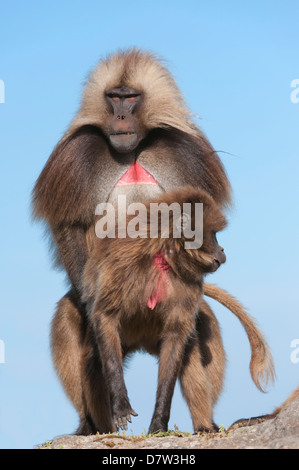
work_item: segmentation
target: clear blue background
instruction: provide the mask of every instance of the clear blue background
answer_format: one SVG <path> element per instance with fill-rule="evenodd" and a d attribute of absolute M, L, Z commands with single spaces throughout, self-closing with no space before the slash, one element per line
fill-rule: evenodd
<path fill-rule="evenodd" d="M 269 412 L 283 401 L 299 382 L 299 365 L 291 362 L 291 341 L 299 337 L 298 314 L 298 248 L 299 144 L 298 139 L 299 105 L 291 102 L 291 81 L 299 77 L 299 5 L 296 0 L 230 1 L 172 0 L 128 1 L 72 0 L 6 0 L 0 2 L 0 78 L 5 84 L 5 104 L 0 104 L 1 212 L 1 295 L 0 338 L 5 344 L 5 363 L 0 365 L 0 448 L 30 448 L 57 435 L 73 432 L 79 423 L 76 413 L 64 394 L 52 367 L 49 344 L 50 323 L 56 303 L 66 290 L 63 274 L 53 270 L 41 226 L 32 223 L 30 213 L 30 194 L 34 183 L 53 148 L 64 132 L 77 109 L 84 80 L 101 56 L 120 48 L 136 46 L 154 51 L 165 58 L 192 110 L 202 118 L 198 121 L 216 149 L 228 153 L 220 153 L 234 189 L 235 207 L 229 215 L 230 225 L 221 237 L 229 261 L 211 279 L 239 298 L 257 320 L 268 340 L 276 363 L 277 381 L 266 395 L 255 388 L 249 374 L 250 351 L 245 333 L 238 321 L 229 311 L 211 301 L 221 325 L 228 363 L 224 389 L 215 411 L 215 422 L 227 426 L 238 418 Z M 147 430 L 154 404 L 157 370 L 156 360 L 146 355 L 137 355 L 130 363 L 126 376 L 132 406 L 139 414 L 130 427 L 130 432 L 137 434 Z M 176 425 L 183 431 L 192 431 L 189 413 L 176 387 L 169 427 Z"/>

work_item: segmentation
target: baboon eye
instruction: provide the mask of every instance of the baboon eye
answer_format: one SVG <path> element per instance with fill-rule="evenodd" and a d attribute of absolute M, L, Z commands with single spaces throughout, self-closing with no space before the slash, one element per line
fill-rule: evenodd
<path fill-rule="evenodd" d="M 138 96 L 139 95 L 129 95 L 131 96 L 127 96 L 126 99 L 127 101 L 131 101 L 134 102 Z"/>
<path fill-rule="evenodd" d="M 108 92 L 107 97 L 114 101 L 119 101 L 120 99 L 119 95 L 118 95 L 114 93 L 109 93 Z"/>

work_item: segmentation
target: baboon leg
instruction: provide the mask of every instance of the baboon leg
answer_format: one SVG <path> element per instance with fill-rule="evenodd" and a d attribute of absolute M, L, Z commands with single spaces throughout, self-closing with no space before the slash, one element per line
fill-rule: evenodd
<path fill-rule="evenodd" d="M 209 381 L 211 385 L 210 389 L 212 405 L 215 406 L 223 387 L 226 363 L 226 355 L 223 345 L 219 323 L 209 305 L 202 299 L 201 304 L 200 312 L 197 323 L 197 328 L 198 342 L 202 359 L 202 362 L 206 371 Z"/>
<path fill-rule="evenodd" d="M 77 302 L 74 294 L 71 290 L 58 302 L 56 311 L 52 321 L 51 332 L 51 343 L 52 357 L 56 371 L 67 395 L 75 407 L 81 419 L 86 416 L 83 397 L 82 379 L 81 370 L 82 347 L 85 334 L 85 328 L 84 321 L 77 307 Z"/>
<path fill-rule="evenodd" d="M 180 347 L 179 342 L 174 342 L 164 341 L 161 350 L 159 361 L 158 386 L 157 388 L 155 408 L 148 433 L 168 431 L 168 424 L 170 413 L 171 403 L 175 385 L 178 374 L 179 362 L 183 352 L 183 347 Z"/>
<path fill-rule="evenodd" d="M 131 416 L 138 416 L 132 408 L 130 404 L 124 379 L 123 368 L 123 350 L 119 333 L 119 315 L 117 311 L 114 314 L 108 313 L 101 309 L 98 301 L 96 301 L 91 314 L 91 318 L 94 336 L 101 360 L 102 367 L 101 367 L 103 378 L 105 377 L 106 388 L 105 393 L 107 397 L 106 407 L 111 412 L 110 419 L 113 423 L 113 430 L 118 430 L 116 428 L 127 429 L 127 422 L 131 422 Z M 92 381 L 91 391 L 94 384 L 104 383 L 103 379 Z M 94 373 L 94 367 L 92 367 L 90 372 Z M 86 341 L 89 345 L 90 340 Z M 98 376 L 98 369 L 96 372 Z"/>
<path fill-rule="evenodd" d="M 202 360 L 198 344 L 196 339 L 192 338 L 188 344 L 179 377 L 182 393 L 186 401 L 190 411 L 193 425 L 194 432 L 207 431 L 213 431 L 214 429 L 212 417 L 213 409 L 212 410 L 211 387 L 207 373 L 202 363 Z"/>
<path fill-rule="evenodd" d="M 87 416 L 91 416 L 95 428 L 95 432 L 104 433 L 115 432 L 117 429 L 112 420 L 110 401 L 107 387 L 102 365 L 100 359 L 97 346 L 90 326 L 88 326 L 87 331 L 86 338 L 84 343 L 82 363 L 83 393 L 85 407 L 87 411 Z"/>
<path fill-rule="evenodd" d="M 225 353 L 223 347 L 218 323 L 212 311 L 206 302 L 202 301 L 196 327 L 197 329 L 196 336 L 191 338 L 186 348 L 184 360 L 181 369 L 179 378 L 183 395 L 188 405 L 192 417 L 193 427 L 195 432 L 206 431 L 217 431 L 218 427 L 213 420 L 213 408 L 222 389 L 223 380 L 225 365 Z"/>
<path fill-rule="evenodd" d="M 96 349 L 94 348 L 92 344 L 88 344 L 90 333 L 87 329 L 84 318 L 84 314 L 79 310 L 77 298 L 71 290 L 58 302 L 56 311 L 52 322 L 51 335 L 51 345 L 53 362 L 60 380 L 68 397 L 73 404 L 79 415 L 80 421 L 76 434 L 93 434 L 97 432 L 111 432 L 115 430 L 111 420 L 105 383 Z"/>
<path fill-rule="evenodd" d="M 187 341 L 193 326 L 193 319 L 188 323 L 188 312 L 184 312 L 179 308 L 175 307 L 172 312 L 168 312 L 168 320 L 165 321 L 164 329 L 161 336 L 161 341 L 159 349 L 159 361 L 158 382 L 155 407 L 153 415 L 149 429 L 149 433 L 153 433 L 159 431 L 167 431 L 172 399 L 175 385 L 181 365 L 182 359 Z"/>

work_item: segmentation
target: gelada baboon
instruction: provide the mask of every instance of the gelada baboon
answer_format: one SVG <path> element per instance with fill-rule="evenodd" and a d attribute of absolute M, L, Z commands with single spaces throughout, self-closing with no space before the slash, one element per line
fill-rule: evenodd
<path fill-rule="evenodd" d="M 107 394 L 105 401 L 111 405 L 105 410 L 111 427 L 127 429 L 127 421 L 131 422 L 131 415 L 137 416 L 130 404 L 123 376 L 123 359 L 132 352 L 142 349 L 159 357 L 158 382 L 155 409 L 149 429 L 150 433 L 167 430 L 173 392 L 177 377 L 179 377 L 183 394 L 188 404 L 196 431 L 209 431 L 217 429 L 212 420 L 212 404 L 209 392 L 211 385 L 201 362 L 200 345 L 196 331 L 197 315 L 203 291 L 203 278 L 205 274 L 215 271 L 226 259 L 223 248 L 217 244 L 216 233 L 225 227 L 226 221 L 211 197 L 201 190 L 187 187 L 163 195 L 154 202 L 167 208 L 180 204 L 179 216 L 168 211 L 169 221 L 166 228 L 170 230 L 169 237 L 164 237 L 161 215 L 157 238 L 151 238 L 153 222 L 151 209 L 153 202 L 147 205 L 146 222 L 140 217 L 137 222 L 144 227 L 138 233 L 140 238 L 105 238 L 96 242 L 92 257 L 87 262 L 83 279 L 84 298 L 88 306 L 90 320 L 100 358 L 103 374 L 106 378 Z M 251 371 L 257 385 L 261 375 L 270 373 L 267 362 L 269 356 L 266 350 L 267 346 L 249 318 L 246 317 L 246 325 L 253 352 Z M 185 375 L 186 365 L 198 358 L 196 386 L 190 375 Z M 186 242 L 197 243 L 194 232 L 203 227 L 203 238 L 199 248 L 186 248 Z M 183 221 L 190 229 L 186 237 L 185 230 L 181 237 L 175 238 L 174 232 Z M 203 220 L 196 221 L 195 203 L 203 203 Z M 184 210 L 189 203 L 191 207 L 189 223 Z M 197 406 L 193 405 L 195 391 Z M 97 399 L 91 396 L 90 401 Z M 136 223 L 136 218 L 131 220 Z"/>
<path fill-rule="evenodd" d="M 90 76 L 85 88 L 80 109 L 67 131 L 52 153 L 36 183 L 33 196 L 34 215 L 48 223 L 57 249 L 59 260 L 65 269 L 75 292 L 80 298 L 82 273 L 95 237 L 94 229 L 95 209 L 100 202 L 115 202 L 119 194 L 126 195 L 128 203 L 132 201 L 142 201 L 157 194 L 188 184 L 205 189 L 221 207 L 230 202 L 230 186 L 220 160 L 206 138 L 190 118 L 190 114 L 172 77 L 159 60 L 150 54 L 133 49 L 113 55 L 101 63 Z"/>
<path fill-rule="evenodd" d="M 121 51 L 101 61 L 87 81 L 79 110 L 65 134 L 55 148 L 36 182 L 33 193 L 33 205 L 35 217 L 44 221 L 52 238 L 56 251 L 57 262 L 64 268 L 71 285 L 69 292 L 60 300 L 52 323 L 51 342 L 53 358 L 57 372 L 66 392 L 79 414 L 80 422 L 77 433 L 87 434 L 97 431 L 104 432 L 110 429 L 103 412 L 107 405 L 101 397 L 101 390 L 106 388 L 105 379 L 100 371 L 98 353 L 92 343 L 90 322 L 82 297 L 82 277 L 85 265 L 91 254 L 95 239 L 95 207 L 102 202 L 117 202 L 119 195 L 126 196 L 128 202 L 141 202 L 169 190 L 188 185 L 204 189 L 222 209 L 231 202 L 231 189 L 221 161 L 206 137 L 191 119 L 191 115 L 172 76 L 159 59 L 150 53 L 133 49 L 126 51 Z M 211 378 L 210 400 L 214 405 L 222 389 L 225 359 L 218 323 L 208 304 L 202 300 L 200 310 L 198 324 L 201 334 L 201 354 L 204 359 L 205 371 Z M 198 355 L 190 364 L 185 365 L 184 376 L 192 378 L 196 382 L 201 373 L 201 361 Z M 95 402 L 87 404 L 87 399 L 96 389 L 99 393 Z M 192 407 L 199 405 L 195 393 Z"/>
<path fill-rule="evenodd" d="M 159 367 L 156 405 L 149 432 L 166 431 L 167 429 L 173 392 L 176 380 L 180 372 L 184 372 L 183 362 L 188 363 L 192 358 L 198 345 L 195 332 L 196 316 L 201 293 L 204 274 L 215 271 L 226 259 L 223 250 L 216 241 L 216 233 L 225 227 L 225 219 L 210 196 L 206 195 L 204 191 L 189 187 L 167 193 L 154 202 L 148 204 L 145 219 L 139 216 L 138 223 L 139 227 L 138 238 L 105 238 L 96 242 L 93 253 L 86 265 L 83 280 L 84 299 L 89 307 L 89 316 L 98 349 L 103 374 L 106 378 L 107 394 L 106 402 L 111 403 L 106 412 L 111 429 L 120 427 L 127 430 L 127 420 L 131 422 L 131 414 L 136 415 L 129 402 L 123 375 L 123 359 L 129 354 L 140 349 L 159 356 Z M 187 215 L 182 211 L 186 204 L 190 206 L 190 229 L 197 230 L 204 228 L 202 246 L 198 249 L 185 249 L 186 237 L 174 238 L 175 231 Z M 191 416 L 198 425 L 211 429 L 211 407 L 209 403 L 208 385 L 203 380 L 198 389 L 198 411 Z M 162 214 L 157 224 L 149 210 L 155 204 L 168 209 L 179 203 L 179 213 L 168 212 L 168 223 L 162 220 Z M 192 402 L 193 397 L 189 397 L 191 387 L 187 380 L 182 380 L 181 385 L 187 403 Z M 203 220 L 196 221 L 195 203 L 203 203 Z M 154 223 L 156 227 L 157 238 L 151 238 Z M 170 233 L 163 233 L 162 222 Z M 192 241 L 196 243 L 191 232 Z M 198 349 L 197 358 L 201 354 Z"/>

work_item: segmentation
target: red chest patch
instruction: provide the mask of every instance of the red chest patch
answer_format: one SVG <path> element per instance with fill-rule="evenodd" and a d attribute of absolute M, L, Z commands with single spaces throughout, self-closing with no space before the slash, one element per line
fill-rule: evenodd
<path fill-rule="evenodd" d="M 169 281 L 168 276 L 168 270 L 171 269 L 169 265 L 162 254 L 158 253 L 154 259 L 154 264 L 157 270 L 158 274 L 158 279 L 156 289 L 154 289 L 147 302 L 148 307 L 152 310 L 155 308 L 156 304 L 162 301 L 166 298 L 167 292 L 167 286 Z"/>
<path fill-rule="evenodd" d="M 143 184 L 152 184 L 157 185 L 157 182 L 151 174 L 146 171 L 140 164 L 135 161 L 122 177 L 121 177 L 116 186 L 122 185 L 142 183 Z"/>

